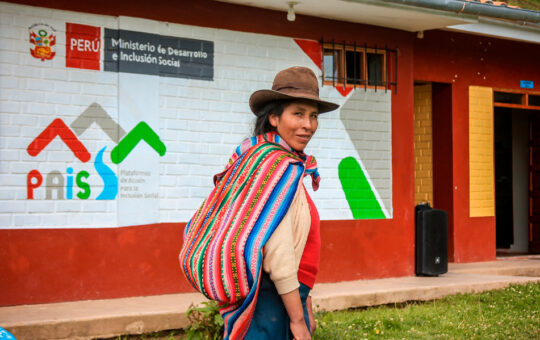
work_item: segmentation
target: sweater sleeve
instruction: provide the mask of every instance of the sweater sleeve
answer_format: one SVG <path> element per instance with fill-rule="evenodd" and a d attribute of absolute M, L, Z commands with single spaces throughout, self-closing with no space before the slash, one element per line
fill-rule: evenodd
<path fill-rule="evenodd" d="M 298 275 L 298 269 L 309 231 L 310 220 L 309 209 L 303 188 L 299 187 L 292 203 L 283 219 L 263 248 L 263 268 L 269 275 L 276 287 L 278 294 L 284 294 L 299 288 Z"/>

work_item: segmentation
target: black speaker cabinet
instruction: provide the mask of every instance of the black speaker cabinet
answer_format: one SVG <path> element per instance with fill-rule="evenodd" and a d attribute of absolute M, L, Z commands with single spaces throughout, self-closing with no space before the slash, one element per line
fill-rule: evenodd
<path fill-rule="evenodd" d="M 448 215 L 446 211 L 431 208 L 428 204 L 420 204 L 415 207 L 415 271 L 416 275 L 429 276 L 435 276 L 446 273 L 448 269 Z"/>

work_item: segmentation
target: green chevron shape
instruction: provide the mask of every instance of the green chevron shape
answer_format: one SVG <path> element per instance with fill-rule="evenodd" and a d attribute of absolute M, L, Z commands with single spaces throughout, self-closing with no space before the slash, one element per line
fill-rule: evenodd
<path fill-rule="evenodd" d="M 117 146 L 112 149 L 111 154 L 111 159 L 114 164 L 119 164 L 128 156 L 141 140 L 143 140 L 161 156 L 164 156 L 166 152 L 166 145 L 161 141 L 159 136 L 152 130 L 146 122 L 141 121 L 119 142 Z"/>
<path fill-rule="evenodd" d="M 367 179 L 366 175 L 355 158 L 351 157 L 347 157 L 342 160 L 338 166 L 338 173 L 342 187 L 351 210 L 354 219 L 385 219 L 386 217 Z"/>

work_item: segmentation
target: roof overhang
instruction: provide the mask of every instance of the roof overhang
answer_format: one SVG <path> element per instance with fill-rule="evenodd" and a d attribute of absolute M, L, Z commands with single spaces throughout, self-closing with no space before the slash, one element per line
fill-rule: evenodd
<path fill-rule="evenodd" d="M 294 10 L 296 14 L 304 15 L 323 18 L 384 27 L 413 32 L 432 29 L 443 28 L 448 26 L 476 22 L 475 18 L 458 17 L 443 11 L 372 1 L 367 1 L 362 3 L 343 0 L 295 0 Z M 217 0 L 219 1 L 280 11 L 287 12 L 289 7 L 288 3 L 293 0 Z"/>
<path fill-rule="evenodd" d="M 533 26 L 529 24 L 517 24 L 500 20 L 494 20 L 486 18 L 479 18 L 478 23 L 462 24 L 449 26 L 445 29 L 460 32 L 506 39 L 515 40 L 540 44 L 540 29 L 537 25 Z"/>
<path fill-rule="evenodd" d="M 519 25 L 515 23 L 502 20 L 489 19 L 473 15 L 414 6 L 391 2 L 372 0 L 217 0 L 224 2 L 273 10 L 287 12 L 291 1 L 295 2 L 294 9 L 296 14 L 383 27 L 412 32 L 425 31 L 435 29 L 445 29 L 467 33 L 536 43 L 540 43 L 540 27 L 536 25 Z M 282 20 L 286 20 L 285 13 Z"/>

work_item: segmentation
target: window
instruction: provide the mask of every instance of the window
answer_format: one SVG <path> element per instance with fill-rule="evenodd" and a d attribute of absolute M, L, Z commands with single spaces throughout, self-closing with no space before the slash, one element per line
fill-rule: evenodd
<path fill-rule="evenodd" d="M 494 91 L 494 102 L 510 104 L 524 104 L 524 95 L 521 93 L 515 93 L 498 91 Z"/>
<path fill-rule="evenodd" d="M 536 92 L 532 93 L 520 90 L 502 89 L 493 89 L 493 105 L 497 107 L 501 107 L 520 108 L 529 109 L 540 106 L 540 93 Z"/>
<path fill-rule="evenodd" d="M 365 78 L 364 63 L 364 51 L 356 49 L 349 49 L 344 53 L 346 53 L 345 64 L 347 79 L 347 84 L 355 84 L 359 85 L 363 83 Z"/>
<path fill-rule="evenodd" d="M 323 42 L 323 58 L 322 62 L 323 78 L 323 85 L 341 86 L 346 87 L 382 88 L 387 89 L 392 85 L 397 86 L 397 81 L 391 81 L 388 76 L 397 74 L 397 50 L 375 48 L 371 48 L 366 46 L 358 46 Z M 392 73 L 387 69 L 393 65 L 388 61 L 394 61 L 394 68 Z M 389 60 L 389 56 L 394 59 Z"/>
<path fill-rule="evenodd" d="M 324 58 L 323 62 L 324 66 L 324 79 L 326 82 L 335 83 L 342 81 L 343 77 L 341 68 L 341 64 L 340 60 L 341 60 L 342 51 L 340 50 L 325 49 L 324 54 Z"/>
<path fill-rule="evenodd" d="M 385 77 L 384 75 L 385 71 L 384 64 L 385 66 L 384 60 L 385 54 L 380 52 L 372 51 L 368 51 L 367 56 L 368 83 L 368 85 L 379 86 L 384 86 L 385 81 Z"/>
<path fill-rule="evenodd" d="M 529 105 L 538 106 L 540 106 L 540 95 L 528 95 Z"/>

